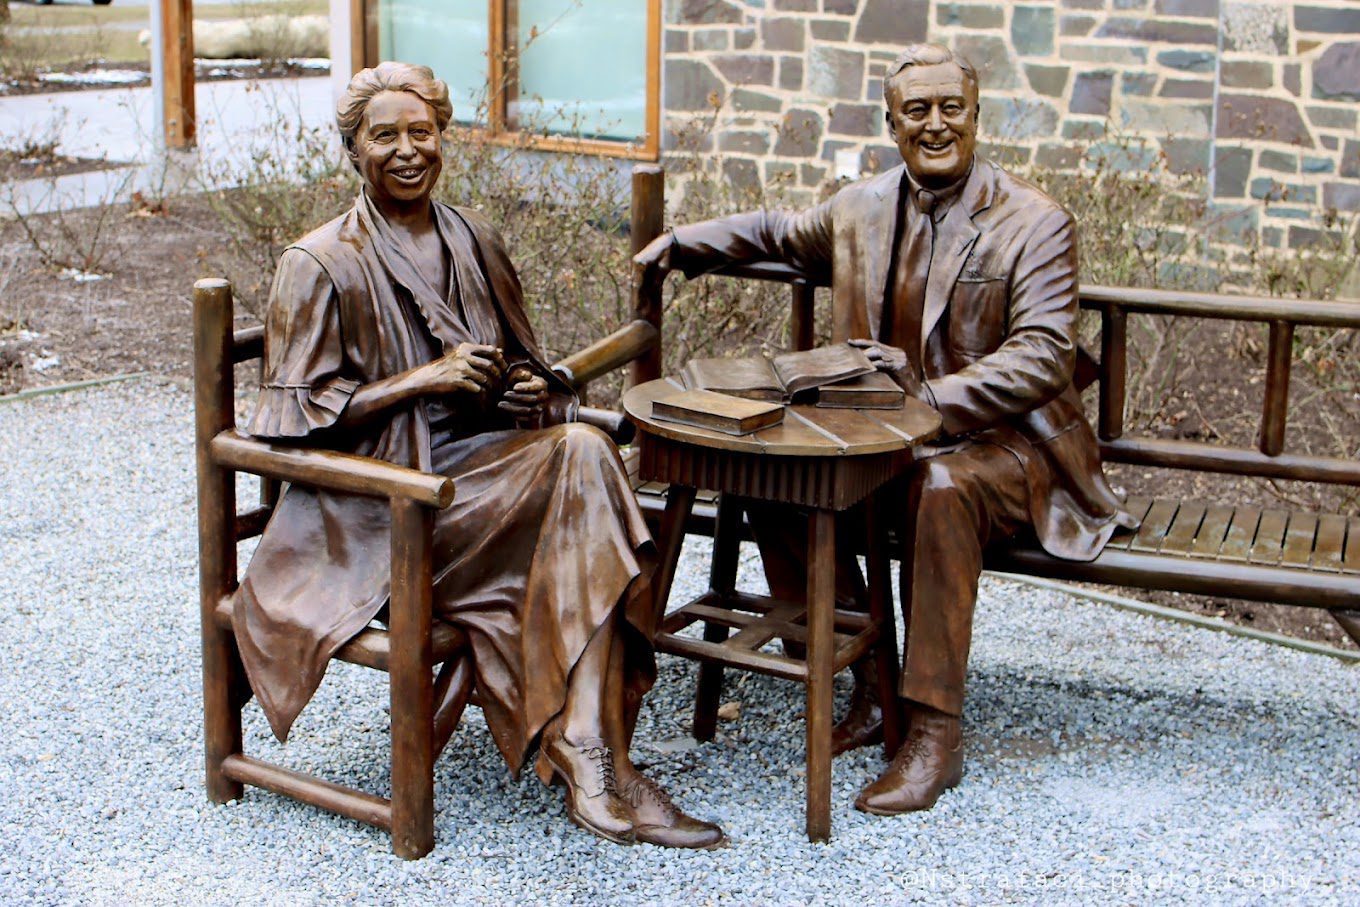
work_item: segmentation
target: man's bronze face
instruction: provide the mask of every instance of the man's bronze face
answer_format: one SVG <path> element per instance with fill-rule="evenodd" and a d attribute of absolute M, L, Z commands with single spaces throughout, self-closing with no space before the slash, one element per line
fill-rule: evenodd
<path fill-rule="evenodd" d="M 889 130 L 912 177 L 922 188 L 943 189 L 967 175 L 974 156 L 976 141 L 978 93 L 977 86 L 954 62 L 909 66 L 891 79 L 887 93 Z"/>
<path fill-rule="evenodd" d="M 433 109 L 415 93 L 402 91 L 382 91 L 369 101 L 349 154 L 375 203 L 391 202 L 405 204 L 428 197 L 434 187 L 442 168 L 440 137 Z"/>

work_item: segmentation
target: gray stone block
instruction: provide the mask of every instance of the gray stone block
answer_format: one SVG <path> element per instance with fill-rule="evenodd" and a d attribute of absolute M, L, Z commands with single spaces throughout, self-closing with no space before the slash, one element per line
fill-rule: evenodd
<path fill-rule="evenodd" d="M 1349 107 L 1327 107 L 1311 106 L 1307 108 L 1308 119 L 1312 125 L 1319 128 L 1330 129 L 1352 132 L 1357 129 L 1357 115 L 1355 110 Z"/>
<path fill-rule="evenodd" d="M 1167 138 L 1160 141 L 1161 148 L 1166 157 L 1167 168 L 1172 173 L 1183 175 L 1207 172 L 1212 158 L 1212 142 L 1206 139 L 1191 139 Z"/>
<path fill-rule="evenodd" d="M 766 18 L 761 23 L 761 35 L 765 50 L 802 52 L 804 48 L 806 38 L 804 20 L 793 18 L 782 17 L 778 18 Z"/>
<path fill-rule="evenodd" d="M 1247 138 L 1293 144 L 1306 148 L 1315 147 L 1313 138 L 1296 105 L 1288 100 L 1240 94 L 1221 94 L 1218 100 L 1217 133 L 1218 138 Z"/>
<path fill-rule="evenodd" d="M 1064 66 L 1052 66 L 1037 64 L 1025 64 L 1024 69 L 1031 88 L 1040 94 L 1051 97 L 1061 97 L 1065 94 L 1070 67 Z"/>
<path fill-rule="evenodd" d="M 1209 51 L 1193 50 L 1170 50 L 1159 53 L 1156 58 L 1158 63 L 1169 68 L 1190 72 L 1209 73 L 1215 70 L 1215 54 Z"/>
<path fill-rule="evenodd" d="M 1062 138 L 1084 141 L 1096 141 L 1105 135 L 1107 131 L 1105 120 L 1077 119 L 1068 119 L 1062 124 Z"/>
<path fill-rule="evenodd" d="M 1331 158 L 1321 157 L 1305 157 L 1301 163 L 1301 172 L 1308 174 L 1327 174 L 1335 171 L 1335 163 Z M 1360 171 L 1348 174 L 1344 173 L 1340 175 L 1347 176 L 1360 177 Z"/>
<path fill-rule="evenodd" d="M 1339 141 L 1336 136 L 1323 134 L 1319 140 L 1322 147 L 1327 150 L 1334 151 L 1339 147 Z"/>
<path fill-rule="evenodd" d="M 1263 89 L 1273 87 L 1273 67 L 1270 63 L 1255 61 L 1237 60 L 1239 61 L 1223 61 L 1220 65 L 1220 77 L 1222 86 L 1233 88 L 1254 88 Z"/>
<path fill-rule="evenodd" d="M 1347 139 L 1343 148 L 1339 172 L 1342 177 L 1360 178 L 1360 141 Z"/>
<path fill-rule="evenodd" d="M 1117 11 L 1140 11 L 1145 10 L 1148 5 L 1149 0 L 1111 0 L 1112 8 Z"/>
<path fill-rule="evenodd" d="M 1156 43 L 1164 43 L 1218 46 L 1218 28 L 1213 25 L 1184 22 L 1152 18 L 1112 17 L 1104 22 L 1096 32 L 1096 37 L 1109 38 L 1118 38 Z"/>
<path fill-rule="evenodd" d="M 770 144 L 770 138 L 766 133 L 751 131 L 734 131 L 722 132 L 718 138 L 718 150 L 722 152 L 731 152 L 754 155 L 763 155 L 769 152 Z"/>
<path fill-rule="evenodd" d="M 816 154 L 824 131 L 824 121 L 821 115 L 815 111 L 806 109 L 793 109 L 786 114 L 780 127 L 779 134 L 774 150 L 775 155 L 783 157 L 811 157 Z"/>
<path fill-rule="evenodd" d="M 1282 84 L 1293 96 L 1298 97 L 1301 95 L 1301 66 L 1297 63 L 1290 63 L 1283 66 L 1282 79 Z"/>
<path fill-rule="evenodd" d="M 799 172 L 802 185 L 815 188 L 821 184 L 828 177 L 828 172 L 827 168 L 808 163 L 800 164 Z"/>
<path fill-rule="evenodd" d="M 814 12 L 818 11 L 818 0 L 774 0 L 774 10 L 778 11 L 799 12 Z"/>
<path fill-rule="evenodd" d="M 773 85 L 774 75 L 774 60 L 772 56 L 761 54 L 743 54 L 741 55 L 721 55 L 711 58 L 713 64 L 722 75 L 733 85 Z"/>
<path fill-rule="evenodd" d="M 1069 170 L 1077 168 L 1081 161 L 1081 152 L 1076 148 L 1068 145 L 1056 144 L 1045 144 L 1039 146 L 1035 154 L 1035 164 L 1040 167 L 1059 170 Z"/>
<path fill-rule="evenodd" d="M 740 28 L 733 30 L 733 47 L 737 50 L 744 50 L 752 48 L 755 44 L 756 40 L 756 30 L 753 28 Z"/>
<path fill-rule="evenodd" d="M 1316 98 L 1343 100 L 1360 100 L 1360 42 L 1342 42 L 1330 46 L 1313 65 L 1313 93 Z"/>
<path fill-rule="evenodd" d="M 739 4 L 733 0 L 672 0 L 668 5 L 668 21 L 684 24 L 740 24 L 743 20 L 743 13 Z"/>
<path fill-rule="evenodd" d="M 1177 17 L 1217 19 L 1219 14 L 1219 0 L 1156 0 L 1155 9 L 1158 14 Z"/>
<path fill-rule="evenodd" d="M 863 8 L 855 35 L 855 41 L 870 44 L 892 44 L 900 46 L 926 41 L 929 22 L 930 0 L 863 0 Z"/>
<path fill-rule="evenodd" d="M 666 29 L 664 39 L 664 49 L 667 54 L 682 53 L 689 51 L 689 32 L 682 29 Z"/>
<path fill-rule="evenodd" d="M 693 49 L 698 52 L 726 51 L 730 49 L 730 32 L 726 29 L 716 28 L 694 30 L 691 35 L 691 44 Z"/>
<path fill-rule="evenodd" d="M 1169 135 L 1181 138 L 1209 138 L 1211 129 L 1211 108 L 1207 105 L 1161 104 L 1128 99 L 1121 106 L 1123 126 L 1136 133 L 1157 136 Z"/>
<path fill-rule="evenodd" d="M 833 106 L 830 113 L 829 133 L 869 138 L 875 138 L 883 134 L 886 128 L 883 114 L 884 108 L 879 105 L 839 103 Z"/>
<path fill-rule="evenodd" d="M 1063 60 L 1077 62 L 1093 62 L 1102 64 L 1131 66 L 1145 64 L 1148 59 L 1148 51 L 1147 47 L 1112 44 L 1079 44 L 1065 43 L 1058 52 Z"/>
<path fill-rule="evenodd" d="M 1330 34 L 1360 34 L 1360 9 L 1301 6 L 1296 6 L 1294 10 L 1294 24 L 1297 31 Z"/>
<path fill-rule="evenodd" d="M 860 0 L 823 0 L 823 11 L 827 13 L 850 16 L 856 14 Z"/>
<path fill-rule="evenodd" d="M 779 85 L 781 89 L 792 91 L 798 91 L 802 89 L 804 84 L 805 67 L 802 57 L 782 57 L 780 62 Z"/>
<path fill-rule="evenodd" d="M 1297 172 L 1299 163 L 1298 155 L 1267 149 L 1261 151 L 1258 160 L 1258 166 L 1263 169 L 1292 174 Z"/>
<path fill-rule="evenodd" d="M 1028 138 L 1052 136 L 1058 131 L 1059 114 L 1054 106 L 1042 100 L 1023 98 L 1004 98 L 984 97 L 981 101 L 980 122 L 987 136 L 992 137 L 999 141 L 1013 142 Z"/>
<path fill-rule="evenodd" d="M 1072 113 L 1089 114 L 1099 116 L 1109 115 L 1115 73 L 1111 71 L 1079 72 L 1075 77 L 1069 109 Z"/>
<path fill-rule="evenodd" d="M 1125 95 L 1134 96 L 1151 96 L 1157 84 L 1158 77 L 1155 73 L 1139 71 L 1125 71 L 1121 76 L 1121 90 Z"/>
<path fill-rule="evenodd" d="M 1059 23 L 1059 34 L 1065 37 L 1084 37 L 1089 35 L 1095 27 L 1097 21 L 1095 17 L 1088 15 L 1063 15 Z"/>
<path fill-rule="evenodd" d="M 713 97 L 721 101 L 725 94 L 725 85 L 704 62 L 681 58 L 667 58 L 665 62 L 665 75 L 664 106 L 669 111 L 697 111 L 711 109 Z"/>
<path fill-rule="evenodd" d="M 727 158 L 722 163 L 723 175 L 728 184 L 737 189 L 744 192 L 754 192 L 760 189 L 760 171 L 757 163 L 753 160 L 741 158 Z"/>
<path fill-rule="evenodd" d="M 1000 28 L 1005 24 L 1004 7 L 994 4 L 958 3 L 939 3 L 936 9 L 936 22 L 943 27 L 958 26 L 977 29 Z"/>
<path fill-rule="evenodd" d="M 953 46 L 955 51 L 962 54 L 974 67 L 978 73 L 983 92 L 1024 88 L 1025 84 L 1004 40 L 996 36 L 980 34 L 961 34 L 954 37 Z"/>
<path fill-rule="evenodd" d="M 1028 146 L 984 142 L 979 145 L 979 153 L 985 158 L 1003 167 L 1010 168 L 1023 166 L 1029 163 L 1032 151 Z"/>
<path fill-rule="evenodd" d="M 1215 198 L 1243 198 L 1246 193 L 1246 185 L 1252 164 L 1252 152 L 1249 148 L 1233 147 L 1215 147 L 1214 152 L 1214 180 L 1213 193 Z"/>
<path fill-rule="evenodd" d="M 1055 20 L 1055 12 L 1051 6 L 1016 6 L 1012 13 L 1011 34 L 1012 42 L 1018 54 L 1025 56 L 1046 56 L 1052 54 L 1054 46 Z"/>
<path fill-rule="evenodd" d="M 899 149 L 894 145 L 885 145 L 878 144 L 865 147 L 861 157 L 861 170 L 866 173 L 878 173 L 899 165 L 902 161 Z"/>
<path fill-rule="evenodd" d="M 1332 182 L 1323 185 L 1323 204 L 1325 208 L 1351 212 L 1360 211 L 1360 184 Z"/>
<path fill-rule="evenodd" d="M 734 111 L 741 112 L 779 112 L 782 108 L 782 102 L 777 98 L 769 94 L 745 88 L 738 88 L 731 93 L 731 105 Z"/>
<path fill-rule="evenodd" d="M 1213 82 L 1208 80 L 1180 79 L 1168 79 L 1163 84 L 1158 96 L 1169 98 L 1205 100 L 1212 99 L 1214 92 Z"/>
<path fill-rule="evenodd" d="M 864 53 L 836 47 L 813 45 L 808 54 L 807 87 L 810 92 L 829 98 L 861 99 L 863 90 L 865 61 Z"/>
<path fill-rule="evenodd" d="M 814 41 L 837 42 L 844 42 L 849 40 L 851 29 L 851 25 L 848 21 L 840 20 L 811 20 L 810 25 L 811 34 Z"/>

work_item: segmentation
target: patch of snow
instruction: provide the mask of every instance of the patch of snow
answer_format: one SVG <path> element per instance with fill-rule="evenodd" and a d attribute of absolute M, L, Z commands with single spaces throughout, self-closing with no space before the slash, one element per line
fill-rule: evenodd
<path fill-rule="evenodd" d="M 62 279 L 69 280 L 80 283 L 96 282 L 108 279 L 109 275 L 85 271 L 78 269 L 69 267 L 62 270 L 58 276 Z"/>
<path fill-rule="evenodd" d="M 44 82 L 66 84 L 101 85 L 137 84 L 149 80 L 149 74 L 140 70 L 120 69 L 96 69 L 91 71 L 73 73 L 55 72 L 40 74 L 39 78 Z"/>
<path fill-rule="evenodd" d="M 31 368 L 40 373 L 44 372 L 60 364 L 60 357 L 53 355 L 36 358 L 31 362 Z"/>

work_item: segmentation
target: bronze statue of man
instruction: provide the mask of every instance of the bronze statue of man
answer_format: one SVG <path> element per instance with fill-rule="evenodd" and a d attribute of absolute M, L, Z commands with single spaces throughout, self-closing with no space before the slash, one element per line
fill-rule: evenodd
<path fill-rule="evenodd" d="M 675 268 L 691 277 L 736 262 L 779 261 L 832 277 L 834 339 L 854 342 L 911 394 L 940 411 L 946 437 L 922 452 L 908 479 L 890 493 L 905 543 L 901 583 L 907 639 L 900 691 L 909 708 L 908 736 L 891 763 L 857 798 L 856 808 L 881 815 L 932 808 L 941 792 L 960 783 L 963 762 L 960 720 L 974 606 L 986 543 L 1029 529 L 1054 556 L 1077 560 L 1093 559 L 1118 525 L 1135 525 L 1103 478 L 1096 442 L 1073 384 L 1078 310 L 1076 230 L 1071 215 L 1041 191 L 975 154 L 980 91 L 975 70 L 963 57 L 939 45 L 912 45 L 884 74 L 887 125 L 904 165 L 848 186 L 824 203 L 798 213 L 759 211 L 676 228 L 637 255 L 643 280 L 656 281 Z M 794 550 L 789 524 L 753 507 L 750 514 L 774 594 L 799 596 L 806 570 L 796 557 L 773 555 Z M 839 751 L 874 739 L 878 714 L 860 673 L 851 714 L 836 728 Z"/>
<path fill-rule="evenodd" d="M 387 62 L 355 74 L 338 106 L 337 119 L 347 153 L 363 184 L 352 209 L 291 245 L 280 258 L 266 320 L 264 370 L 259 402 L 247 428 L 254 436 L 365 455 L 455 478 L 456 501 L 435 516 L 433 615 L 463 629 L 469 638 L 478 696 L 493 739 L 515 773 L 537 743 L 540 778 L 565 782 L 571 820 L 608 840 L 708 848 L 724 842 L 720 827 L 685 816 L 627 757 L 638 701 L 654 679 L 650 578 L 655 552 L 616 448 L 602 432 L 574 421 L 579 401 L 543 358 L 522 306 L 520 285 L 499 233 L 478 212 L 431 200 L 442 166 L 441 135 L 452 113 L 447 86 L 423 66 Z M 234 600 L 233 625 L 250 685 L 280 740 L 312 696 L 333 653 L 383 611 L 390 590 L 389 519 L 386 501 L 295 486 L 284 492 Z"/>

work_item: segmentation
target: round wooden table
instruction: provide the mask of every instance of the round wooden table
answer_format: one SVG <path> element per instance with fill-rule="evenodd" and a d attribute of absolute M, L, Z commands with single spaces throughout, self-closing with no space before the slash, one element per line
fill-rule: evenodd
<path fill-rule="evenodd" d="M 872 650 L 877 660 L 882 702 L 896 701 L 897 656 L 886 537 L 873 504 L 874 492 L 910 467 L 913 448 L 938 436 L 941 416 L 925 404 L 909 398 L 899 410 L 833 409 L 805 405 L 787 406 L 783 422 L 741 437 L 652 418 L 652 403 L 681 393 L 684 386 L 671 378 L 635 386 L 624 395 L 623 409 L 639 430 L 639 479 L 669 484 L 659 536 L 661 562 L 654 578 L 659 627 L 656 648 L 701 661 L 693 732 L 700 741 L 713 738 L 723 668 L 735 667 L 804 682 L 807 689 L 806 749 L 807 755 L 806 826 L 810 840 L 830 839 L 832 680 L 836 672 Z M 737 592 L 735 579 L 743 500 L 774 501 L 809 511 L 806 600 L 791 602 Z M 663 617 L 681 545 L 698 488 L 720 493 L 709 592 Z M 835 609 L 835 516 L 864 501 L 868 508 L 868 614 Z M 775 638 L 807 643 L 805 660 L 759 650 Z M 901 742 L 898 710 L 885 707 L 885 748 L 892 753 Z M 679 632 L 699 620 L 705 625 L 702 641 Z"/>

